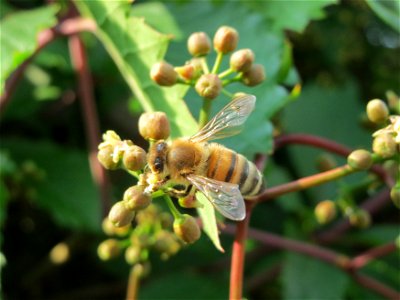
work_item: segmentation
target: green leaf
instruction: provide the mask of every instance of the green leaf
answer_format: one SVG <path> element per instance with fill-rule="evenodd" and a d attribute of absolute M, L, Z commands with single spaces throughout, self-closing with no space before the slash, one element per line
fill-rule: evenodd
<path fill-rule="evenodd" d="M 127 83 L 141 104 L 145 111 L 152 111 L 159 110 L 166 113 L 171 123 L 171 137 L 185 136 L 193 134 L 197 128 L 197 124 L 190 113 L 182 98 L 187 93 L 187 87 L 180 85 L 166 88 L 162 88 L 153 83 L 149 75 L 152 65 L 162 60 L 169 44 L 170 37 L 156 31 L 147 25 L 143 19 L 130 16 L 131 7 L 127 1 L 107 1 L 93 0 L 91 1 L 76 1 L 77 5 L 83 15 L 94 19 L 98 26 L 97 35 L 102 42 L 119 69 Z"/>
<path fill-rule="evenodd" d="M 217 224 L 217 221 L 214 208 L 210 201 L 200 192 L 196 192 L 196 199 L 201 203 L 203 207 L 197 209 L 198 213 L 201 218 L 204 232 L 207 234 L 215 246 L 219 251 L 224 252 L 224 250 L 221 245 L 219 236 L 219 232 Z"/>
<path fill-rule="evenodd" d="M 325 13 L 323 9 L 326 5 L 336 4 L 338 0 L 320 0 L 318 1 L 242 1 L 245 3 L 260 12 L 272 25 L 273 30 L 280 31 L 286 29 L 296 31 L 300 33 L 304 31 L 310 21 L 325 18 Z"/>
<path fill-rule="evenodd" d="M 283 271 L 283 283 L 284 299 L 343 299 L 349 279 L 348 276 L 337 268 L 321 261 L 295 253 L 289 252 L 287 254 Z"/>
<path fill-rule="evenodd" d="M 400 34 L 400 6 L 398 1 L 394 0 L 383 1 L 379 0 L 366 0 L 366 2 L 369 6 L 376 14 L 379 17 L 387 24 Z"/>
<path fill-rule="evenodd" d="M 101 219 L 101 212 L 99 198 L 96 188 L 92 180 L 86 155 L 80 152 L 70 149 L 61 148 L 47 142 L 37 141 L 33 142 L 18 140 L 4 140 L 1 147 L 13 153 L 13 157 L 16 161 L 23 162 L 27 160 L 34 161 L 38 168 L 45 172 L 45 179 L 35 184 L 37 194 L 36 203 L 49 213 L 57 223 L 68 228 L 95 231 L 99 230 Z"/>
<path fill-rule="evenodd" d="M 362 231 L 358 231 L 353 233 L 349 233 L 345 236 L 354 243 L 363 243 L 367 245 L 374 246 L 381 245 L 389 242 L 390 241 L 395 241 L 399 234 L 399 227 L 396 225 L 383 225 L 377 224 L 370 228 L 364 229 Z"/>
<path fill-rule="evenodd" d="M 1 71 L 0 76 L 0 94 L 3 93 L 5 81 L 14 70 L 29 57 L 33 54 L 37 47 L 38 43 L 37 39 L 40 32 L 55 25 L 58 22 L 55 16 L 59 9 L 56 5 L 50 5 L 45 7 L 28 11 L 19 12 L 9 15 L 0 21 L 0 25 L 1 29 L 0 34 Z"/>
<path fill-rule="evenodd" d="M 149 3 L 144 3 L 134 4 L 131 15 L 137 17 L 143 17 L 148 24 L 156 29 L 162 33 L 169 35 L 173 34 L 173 37 L 179 40 L 183 38 L 183 34 L 179 27 L 172 16 L 169 12 L 167 8 L 162 3 L 158 2 L 151 2 Z"/>

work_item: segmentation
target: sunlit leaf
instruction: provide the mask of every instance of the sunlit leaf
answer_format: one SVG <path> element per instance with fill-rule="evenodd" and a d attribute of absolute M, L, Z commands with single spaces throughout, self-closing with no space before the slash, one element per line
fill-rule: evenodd
<path fill-rule="evenodd" d="M 53 5 L 48 6 L 28 11 L 23 11 L 8 15 L 0 22 L 0 54 L 1 59 L 0 88 L 0 94 L 4 93 L 3 92 L 5 81 L 11 73 L 14 70 L 30 56 L 33 54 L 37 47 L 38 43 L 38 34 L 43 30 L 51 27 L 55 25 L 57 21 L 55 16 L 58 11 L 58 7 Z"/>
<path fill-rule="evenodd" d="M 94 0 L 90 1 L 76 1 L 78 7 L 85 16 L 93 18 L 98 25 L 97 35 L 102 42 L 119 69 L 127 83 L 141 104 L 145 111 L 153 111 L 157 110 L 165 112 L 169 118 L 171 123 L 171 136 L 174 137 L 193 134 L 197 127 L 196 123 L 185 104 L 182 98 L 186 93 L 188 87 L 176 85 L 172 87 L 162 88 L 156 85 L 150 78 L 150 70 L 153 64 L 162 60 L 167 49 L 170 39 L 168 35 L 162 34 L 156 31 L 146 24 L 143 18 L 139 18 L 131 16 L 130 11 L 132 8 L 127 1 L 105 1 Z"/>
<path fill-rule="evenodd" d="M 217 221 L 214 208 L 210 201 L 202 193 L 198 192 L 196 194 L 196 199 L 201 203 L 203 207 L 197 209 L 198 213 L 201 217 L 204 231 L 209 237 L 215 246 L 219 251 L 224 252 L 224 250 L 221 245 L 219 236 L 219 232 L 217 224 Z"/>

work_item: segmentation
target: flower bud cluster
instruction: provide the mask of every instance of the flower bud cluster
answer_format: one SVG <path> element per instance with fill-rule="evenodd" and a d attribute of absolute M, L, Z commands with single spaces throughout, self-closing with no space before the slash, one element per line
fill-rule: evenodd
<path fill-rule="evenodd" d="M 162 86 L 171 86 L 175 84 L 180 83 L 191 85 L 202 98 L 209 99 L 215 99 L 221 92 L 223 87 L 228 84 L 239 81 L 248 86 L 254 86 L 259 84 L 265 80 L 265 74 L 264 67 L 259 64 L 254 64 L 255 56 L 253 51 L 247 48 L 236 50 L 239 39 L 239 34 L 234 28 L 227 26 L 221 26 L 215 33 L 212 42 L 209 36 L 204 32 L 196 32 L 191 34 L 187 41 L 188 52 L 194 57 L 184 65 L 175 67 L 165 61 L 157 63 L 151 67 L 150 76 L 154 82 Z M 230 68 L 223 72 L 217 73 L 221 62 L 218 58 L 210 74 L 205 56 L 211 53 L 212 47 L 217 54 L 221 58 L 226 55 L 230 54 L 229 62 Z M 233 78 L 223 80 L 223 78 L 231 74 L 236 74 Z"/>
<path fill-rule="evenodd" d="M 180 250 L 183 244 L 180 240 L 172 231 L 172 219 L 171 215 L 161 211 L 156 205 L 152 204 L 145 209 L 138 211 L 136 215 L 134 229 L 130 223 L 122 227 L 115 227 L 113 222 L 109 217 L 103 220 L 102 226 L 104 233 L 109 237 L 98 245 L 98 255 L 101 260 L 109 260 L 123 254 L 127 263 L 135 266 L 140 265 L 143 269 L 141 274 L 146 275 L 149 271 L 150 265 L 148 261 L 149 256 L 152 251 L 159 253 L 162 259 L 166 259 L 175 254 Z M 135 194 L 135 192 L 129 191 L 129 193 Z"/>

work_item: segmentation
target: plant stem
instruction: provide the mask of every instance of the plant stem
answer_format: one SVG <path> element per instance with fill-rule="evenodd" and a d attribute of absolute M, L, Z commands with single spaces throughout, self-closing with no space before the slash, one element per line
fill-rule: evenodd
<path fill-rule="evenodd" d="M 218 52 L 217 55 L 212 71 L 213 74 L 217 74 L 219 69 L 222 62 L 222 61 L 224 54 L 222 52 Z"/>
<path fill-rule="evenodd" d="M 222 72 L 217 76 L 222 79 L 223 78 L 235 72 L 233 69 L 230 68 Z"/>
<path fill-rule="evenodd" d="M 131 269 L 128 281 L 127 291 L 126 300 L 136 300 L 138 297 L 138 293 L 140 282 L 141 270 L 139 265 L 133 265 Z"/>
<path fill-rule="evenodd" d="M 223 89 L 220 91 L 228 97 L 231 98 L 233 98 L 234 95 L 226 90 L 227 89 Z"/>
<path fill-rule="evenodd" d="M 345 165 L 328 171 L 305 177 L 299 179 L 291 182 L 270 188 L 265 190 L 259 195 L 254 199 L 259 202 L 270 200 L 287 193 L 294 192 L 302 190 L 325 183 L 339 178 L 343 177 L 356 171 L 347 165 Z"/>
<path fill-rule="evenodd" d="M 203 101 L 203 105 L 200 112 L 199 119 L 199 127 L 200 129 L 205 125 L 207 124 L 209 117 L 211 108 L 212 100 L 206 99 L 204 97 Z"/>
<path fill-rule="evenodd" d="M 241 80 L 243 75 L 244 74 L 240 73 L 238 75 L 233 78 L 224 80 L 222 81 L 222 85 L 223 87 L 231 83 L 233 83 Z"/>
<path fill-rule="evenodd" d="M 394 242 L 391 242 L 384 245 L 379 246 L 368 250 L 365 252 L 355 257 L 351 260 L 351 266 L 353 269 L 357 269 L 361 268 L 370 262 L 370 261 L 382 256 L 386 255 L 396 250 L 396 246 Z"/>
<path fill-rule="evenodd" d="M 233 245 L 231 262 L 230 279 L 230 289 L 229 300 L 237 300 L 242 299 L 243 280 L 243 276 L 245 257 L 245 245 L 250 218 L 252 209 L 255 203 L 250 202 L 246 202 L 246 215 L 245 219 L 241 221 L 236 224 L 236 228 L 235 239 Z"/>
<path fill-rule="evenodd" d="M 206 59 L 206 57 L 204 56 L 200 58 L 201 65 L 203 70 L 204 74 L 208 74 L 210 73 L 209 69 Z"/>
<path fill-rule="evenodd" d="M 167 204 L 173 215 L 175 219 L 179 219 L 182 218 L 182 214 L 178 211 L 169 195 L 165 194 L 164 197 L 166 200 Z"/>

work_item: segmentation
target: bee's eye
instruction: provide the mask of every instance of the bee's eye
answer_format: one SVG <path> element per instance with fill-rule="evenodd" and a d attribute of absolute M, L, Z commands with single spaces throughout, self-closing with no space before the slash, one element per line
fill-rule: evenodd
<path fill-rule="evenodd" d="M 154 165 L 156 171 L 158 172 L 162 172 L 163 170 L 163 162 L 161 158 L 157 157 L 155 160 Z"/>

